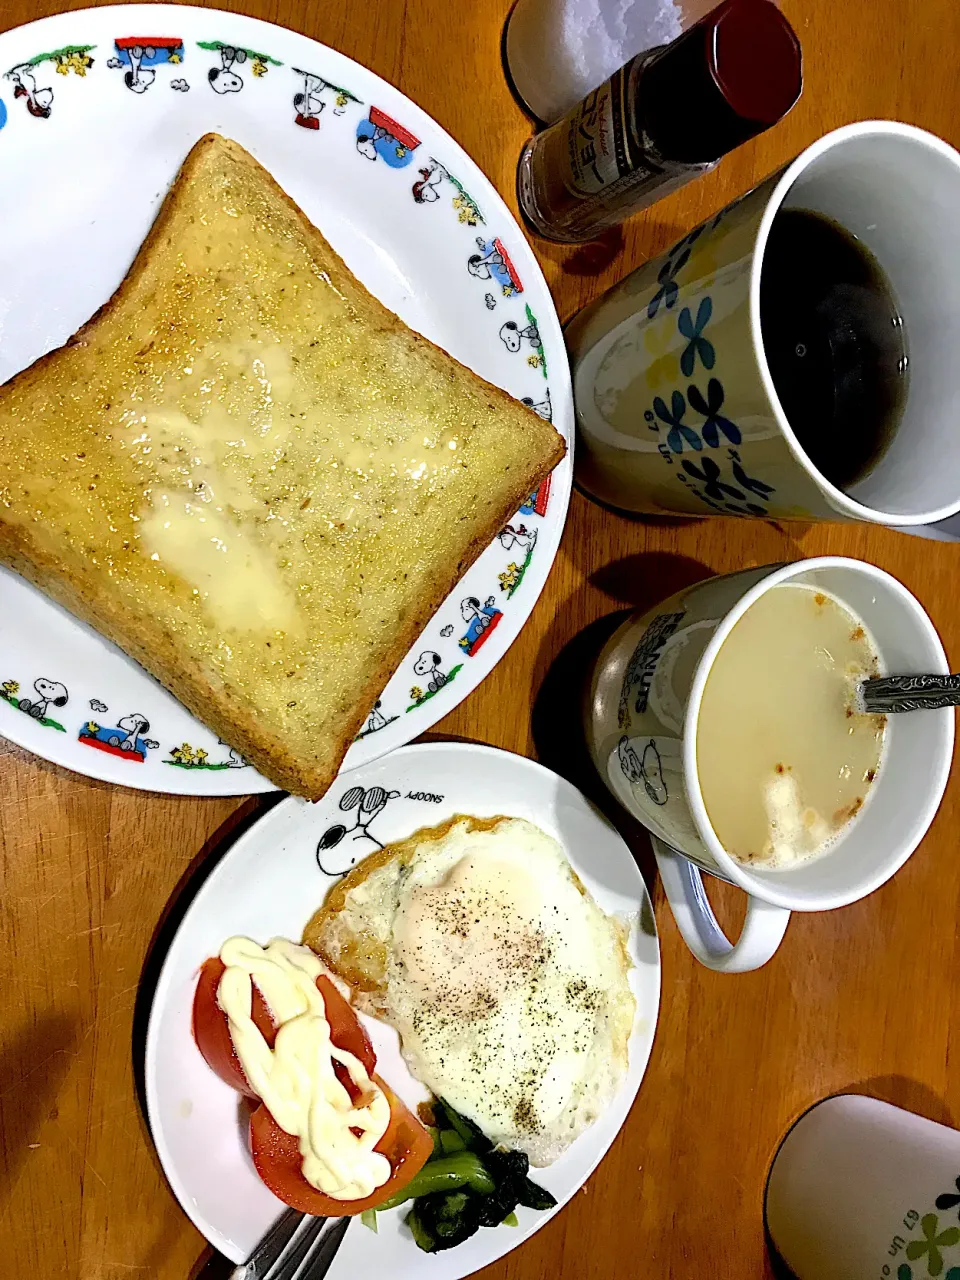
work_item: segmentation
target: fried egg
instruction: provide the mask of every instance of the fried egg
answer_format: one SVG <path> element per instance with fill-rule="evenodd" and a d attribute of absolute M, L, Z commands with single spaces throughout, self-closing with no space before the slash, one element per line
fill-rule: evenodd
<path fill-rule="evenodd" d="M 526 1152 L 534 1165 L 548 1165 L 603 1112 L 627 1070 L 627 1048 L 635 1013 L 623 924 L 605 915 L 585 890 L 557 841 L 526 820 L 502 817 L 484 820 L 460 816 L 367 858 L 334 889 L 303 937 L 353 989 L 357 1005 L 391 1023 L 400 1033 L 404 1057 L 413 1075 L 481 1128 L 491 1140 Z"/>

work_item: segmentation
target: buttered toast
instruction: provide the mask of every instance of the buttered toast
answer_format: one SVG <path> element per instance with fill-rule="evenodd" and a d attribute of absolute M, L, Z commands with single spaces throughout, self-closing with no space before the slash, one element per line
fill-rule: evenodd
<path fill-rule="evenodd" d="M 209 134 L 191 150 L 135 262 L 114 296 L 72 339 L 0 388 L 0 559 L 130 653 L 206 724 L 279 786 L 310 798 L 322 796 L 381 689 L 437 607 L 507 519 L 564 455 L 562 439 L 547 422 L 412 331 L 368 293 L 272 177 L 237 143 Z"/>

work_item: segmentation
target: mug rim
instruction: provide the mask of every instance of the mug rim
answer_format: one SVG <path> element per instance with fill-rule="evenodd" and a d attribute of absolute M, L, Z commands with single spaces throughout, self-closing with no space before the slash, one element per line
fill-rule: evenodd
<path fill-rule="evenodd" d="M 925 836 L 939 808 L 947 783 L 952 763 L 955 730 L 953 709 L 946 709 L 942 722 L 946 727 L 946 745 L 936 773 L 932 778 L 927 803 L 918 810 L 908 839 L 867 878 L 848 894 L 825 893 L 798 904 L 790 892 L 780 888 L 776 881 L 752 873 L 725 851 L 710 822 L 700 787 L 696 747 L 697 724 L 706 683 L 719 651 L 735 625 L 752 605 L 774 586 L 816 569 L 845 569 L 882 582 L 899 597 L 931 640 L 937 654 L 936 674 L 948 674 L 949 664 L 939 635 L 924 607 L 897 578 L 869 562 L 850 557 L 820 556 L 772 566 L 771 571 L 745 592 L 721 620 L 698 661 L 691 686 L 683 722 L 682 759 L 686 798 L 700 837 L 722 874 L 749 894 L 789 910 L 814 911 L 846 906 L 867 896 L 893 876 L 903 866 Z"/>
<path fill-rule="evenodd" d="M 810 461 L 786 417 L 772 379 L 763 342 L 760 318 L 760 286 L 764 256 L 773 222 L 789 192 L 803 172 L 815 161 L 835 147 L 855 138 L 875 136 L 905 138 L 939 154 L 960 170 L 960 153 L 941 138 L 916 126 L 889 120 L 867 120 L 845 125 L 824 135 L 799 154 L 782 172 L 768 200 L 760 221 L 752 252 L 749 291 L 749 321 L 754 354 L 762 385 L 782 436 L 796 462 L 838 511 L 849 518 L 896 527 L 921 526 L 944 520 L 960 512 L 960 492 L 955 502 L 927 511 L 910 514 L 889 512 L 861 503 L 830 482 Z"/>

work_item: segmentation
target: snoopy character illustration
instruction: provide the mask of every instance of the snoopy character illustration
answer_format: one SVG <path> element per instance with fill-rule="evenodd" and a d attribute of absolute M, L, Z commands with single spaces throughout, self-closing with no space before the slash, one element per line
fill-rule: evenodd
<path fill-rule="evenodd" d="M 505 550 L 512 550 L 515 546 L 520 548 L 528 559 L 532 554 L 537 538 L 537 529 L 528 529 L 523 523 L 515 527 L 507 524 L 498 536 L 498 540 Z"/>
<path fill-rule="evenodd" d="M 661 757 L 653 737 L 644 746 L 642 757 L 638 755 L 633 743 L 624 735 L 618 742 L 618 758 L 622 772 L 629 782 L 634 785 L 642 785 L 650 801 L 659 806 L 664 806 L 669 798 L 669 793 L 663 774 Z"/>
<path fill-rule="evenodd" d="M 547 389 L 545 395 L 545 399 L 539 402 L 535 402 L 533 397 L 527 396 L 522 398 L 521 402 L 533 411 L 544 420 L 550 422 L 552 421 L 552 406 L 549 389 Z"/>
<path fill-rule="evenodd" d="M 441 656 L 435 652 L 431 651 L 423 651 L 414 664 L 414 671 L 416 675 L 427 679 L 427 690 L 432 693 L 436 692 L 446 684 L 449 677 L 440 670 Z"/>
<path fill-rule="evenodd" d="M 481 237 L 476 237 L 476 243 L 479 251 L 469 256 L 467 262 L 467 269 L 470 274 L 481 280 L 492 280 L 499 284 L 504 297 L 523 292 L 523 286 L 505 247 L 500 239 L 496 238 L 486 241 Z"/>
<path fill-rule="evenodd" d="M 431 157 L 429 167 L 419 169 L 420 179 L 413 184 L 412 190 L 413 198 L 419 204 L 438 202 L 440 195 L 439 189 L 446 172 L 443 166 Z"/>
<path fill-rule="evenodd" d="M 294 94 L 293 103 L 296 114 L 295 123 L 302 127 L 313 130 L 320 130 L 320 116 L 326 105 L 320 96 L 325 84 L 322 78 L 312 73 L 304 72 L 304 88 Z"/>
<path fill-rule="evenodd" d="M 371 107 L 367 118 L 358 125 L 356 135 L 356 147 L 359 154 L 372 161 L 382 158 L 392 169 L 405 167 L 412 162 L 414 150 L 420 146 L 420 140 L 378 108 Z"/>
<path fill-rule="evenodd" d="M 68 691 L 62 683 L 39 677 L 34 683 L 34 689 L 38 695 L 36 702 L 28 698 L 21 699 L 18 704 L 19 709 L 39 721 L 47 719 L 49 707 L 53 706 L 58 708 L 66 705 L 69 696 Z"/>
<path fill-rule="evenodd" d="M 150 730 L 150 722 L 143 714 L 134 712 L 118 719 L 115 727 L 103 726 L 91 721 L 82 728 L 77 739 L 85 745 L 119 757 L 131 763 L 144 763 L 148 750 L 157 748 L 159 744 L 156 740 L 143 736 Z"/>
<path fill-rule="evenodd" d="M 37 87 L 34 71 L 29 63 L 16 66 L 6 73 L 5 78 L 10 79 L 14 86 L 14 97 L 24 99 L 27 110 L 33 117 L 46 119 L 50 117 L 54 96 L 53 89 L 49 87 Z"/>
<path fill-rule="evenodd" d="M 398 790 L 387 790 L 381 786 L 366 788 L 355 786 L 348 789 L 341 798 L 338 805 L 339 810 L 346 814 L 355 810 L 353 825 L 348 827 L 344 822 L 338 822 L 327 828 L 317 844 L 316 861 L 321 871 L 330 876 L 344 875 L 358 860 L 373 850 L 383 849 L 383 845 L 368 829 L 390 801 L 401 796 Z M 330 851 L 341 846 L 337 855 L 331 855 Z"/>
<path fill-rule="evenodd" d="M 468 656 L 474 656 L 498 624 L 502 616 L 502 611 L 495 606 L 495 597 L 489 596 L 482 606 L 478 597 L 468 597 L 462 600 L 460 605 L 462 617 L 467 624 L 467 632 L 459 639 L 459 645 Z"/>
<path fill-rule="evenodd" d="M 519 351 L 524 340 L 528 341 L 535 351 L 539 351 L 542 346 L 538 326 L 532 322 L 522 328 L 513 321 L 507 321 L 500 328 L 499 335 L 508 351 L 513 352 Z"/>
<path fill-rule="evenodd" d="M 219 94 L 235 93 L 241 91 L 244 85 L 244 81 L 233 69 L 235 65 L 243 65 L 247 59 L 246 50 L 223 44 L 220 49 L 221 67 L 213 67 L 208 72 L 208 80 L 213 90 Z"/>

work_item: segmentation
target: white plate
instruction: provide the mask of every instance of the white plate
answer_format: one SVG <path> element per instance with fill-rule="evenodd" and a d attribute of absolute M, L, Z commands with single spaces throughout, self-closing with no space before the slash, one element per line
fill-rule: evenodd
<path fill-rule="evenodd" d="M 572 445 L 572 404 L 569 370 L 556 313 L 537 261 L 501 198 L 463 150 L 419 108 L 377 76 L 334 50 L 279 27 L 232 13 L 153 3 L 91 9 L 45 19 L 0 36 L 0 278 L 0 382 L 65 340 L 107 299 L 124 275 L 186 153 L 203 133 L 214 130 L 238 140 L 270 170 L 368 287 L 403 319 L 488 379 L 541 408 Z M 104 780 L 179 794 L 226 795 L 273 789 L 182 708 L 141 668 L 14 576 L 0 569 L 0 733 L 51 761 Z M 571 488 L 570 454 L 544 487 L 470 569 L 404 659 L 343 766 L 360 766 L 426 731 L 476 687 L 512 643 L 537 599 L 557 550 Z"/>
<path fill-rule="evenodd" d="M 577 872 L 603 910 L 630 918 L 631 986 L 638 1002 L 627 1076 L 611 1107 L 555 1164 L 533 1175 L 564 1204 L 579 1189 L 612 1144 L 634 1101 L 651 1051 L 659 999 L 659 949 L 650 899 L 630 851 L 616 831 L 571 784 L 530 760 L 486 747 L 452 743 L 433 743 L 405 748 L 340 780 L 316 806 L 291 797 L 275 807 L 229 850 L 191 903 L 166 957 L 154 997 L 146 1043 L 146 1088 L 149 1122 L 165 1173 L 184 1211 L 211 1243 L 236 1262 L 244 1260 L 283 1208 L 255 1175 L 235 1093 L 209 1070 L 191 1038 L 191 1007 L 199 967 L 232 934 L 246 934 L 264 943 L 275 935 L 299 939 L 306 923 L 337 877 L 319 868 L 318 844 L 334 825 L 350 828 L 337 844 L 319 852 L 327 871 L 341 872 L 379 846 L 460 813 L 482 816 L 504 814 L 529 819 L 560 841 Z M 330 1274 L 331 1280 L 382 1274 L 386 1280 L 457 1280 L 492 1262 L 524 1241 L 552 1215 L 519 1209 L 520 1227 L 483 1229 L 463 1245 L 426 1260 L 402 1224 L 403 1212 L 381 1214 L 379 1235 L 352 1224 Z M 384 1078 L 412 1105 L 426 1096 L 403 1064 L 394 1032 L 366 1018 Z M 344 811 L 340 802 L 356 787 L 368 795 L 371 787 L 383 787 L 391 798 L 363 825 L 359 804 Z"/>

